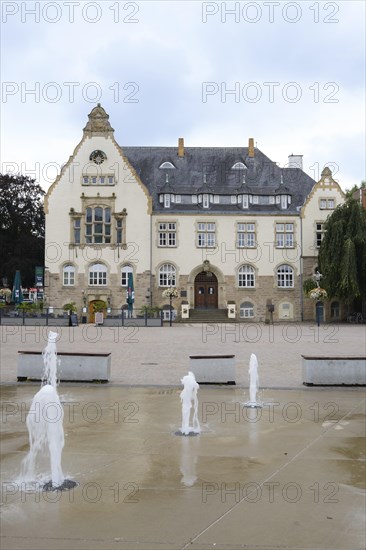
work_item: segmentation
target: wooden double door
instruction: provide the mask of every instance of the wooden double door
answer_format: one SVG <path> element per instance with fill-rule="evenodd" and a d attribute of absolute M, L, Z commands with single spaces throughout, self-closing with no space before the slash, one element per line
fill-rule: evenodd
<path fill-rule="evenodd" d="M 218 309 L 218 283 L 217 278 L 213 272 L 207 271 L 203 271 L 196 276 L 195 281 L 195 309 Z"/>

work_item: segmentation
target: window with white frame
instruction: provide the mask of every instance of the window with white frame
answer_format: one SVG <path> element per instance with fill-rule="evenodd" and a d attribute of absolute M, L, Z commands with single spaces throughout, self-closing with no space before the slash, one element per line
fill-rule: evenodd
<path fill-rule="evenodd" d="M 159 272 L 159 286 L 162 287 L 176 286 L 176 268 L 171 264 L 165 264 L 160 267 Z"/>
<path fill-rule="evenodd" d="M 237 223 L 237 248 L 252 248 L 256 246 L 255 223 Z"/>
<path fill-rule="evenodd" d="M 281 195 L 281 209 L 287 209 L 288 204 L 288 200 L 286 195 Z"/>
<path fill-rule="evenodd" d="M 101 185 L 99 186 L 108 185 L 115 185 L 115 177 L 110 174 L 106 175 L 95 176 L 95 175 L 90 176 L 84 175 L 83 178 L 83 185 Z"/>
<path fill-rule="evenodd" d="M 322 209 L 334 209 L 335 207 L 335 200 L 332 198 L 323 198 L 319 199 L 319 208 Z"/>
<path fill-rule="evenodd" d="M 324 230 L 324 223 L 320 222 L 317 222 L 315 225 L 315 236 L 316 248 L 320 248 L 321 243 L 324 236 L 325 231 Z"/>
<path fill-rule="evenodd" d="M 90 207 L 86 208 L 85 229 L 85 239 L 87 244 L 106 244 L 111 243 L 111 208 L 98 206 L 96 207 Z"/>
<path fill-rule="evenodd" d="M 158 224 L 158 245 L 161 247 L 174 247 L 177 245 L 176 236 L 176 222 L 165 222 Z"/>
<path fill-rule="evenodd" d="M 233 165 L 231 169 L 234 170 L 245 170 L 247 169 L 243 162 L 239 162 L 241 161 L 237 162 Z"/>
<path fill-rule="evenodd" d="M 75 267 L 72 265 L 65 265 L 63 269 L 63 285 L 66 286 L 74 286 L 75 284 Z"/>
<path fill-rule="evenodd" d="M 164 305 L 162 309 L 162 316 L 164 321 L 169 321 L 171 316 L 172 321 L 174 321 L 175 320 L 177 316 L 177 311 L 172 307 L 171 310 L 169 305 Z"/>
<path fill-rule="evenodd" d="M 209 195 L 207 194 L 203 194 L 202 199 L 203 208 L 209 208 Z"/>
<path fill-rule="evenodd" d="M 244 194 L 242 198 L 242 207 L 243 209 L 247 209 L 249 206 L 249 199 L 247 194 Z"/>
<path fill-rule="evenodd" d="M 238 273 L 238 286 L 241 288 L 251 288 L 255 287 L 255 271 L 253 267 L 249 265 L 244 265 L 239 268 Z"/>
<path fill-rule="evenodd" d="M 216 243 L 216 224 L 211 222 L 207 222 L 203 223 L 198 223 L 197 240 L 197 247 L 215 247 Z"/>
<path fill-rule="evenodd" d="M 169 208 L 170 206 L 171 197 L 170 194 L 164 194 L 164 208 Z"/>
<path fill-rule="evenodd" d="M 128 275 L 129 273 L 133 273 L 133 270 L 132 266 L 128 265 L 126 265 L 122 267 L 121 272 L 121 286 L 123 287 L 127 287 L 128 285 Z"/>
<path fill-rule="evenodd" d="M 97 263 L 90 266 L 89 271 L 89 285 L 92 286 L 106 286 L 107 284 L 107 269 L 105 265 L 103 264 Z"/>
<path fill-rule="evenodd" d="M 284 265 L 279 266 L 277 270 L 277 286 L 280 288 L 293 288 L 294 286 L 294 271 L 292 267 L 286 264 L 282 264 Z"/>
<path fill-rule="evenodd" d="M 240 318 L 253 318 L 254 316 L 254 308 L 252 303 L 250 302 L 243 302 L 240 306 Z"/>
<path fill-rule="evenodd" d="M 294 223 L 277 223 L 275 228 L 276 232 L 275 240 L 277 248 L 294 248 Z"/>

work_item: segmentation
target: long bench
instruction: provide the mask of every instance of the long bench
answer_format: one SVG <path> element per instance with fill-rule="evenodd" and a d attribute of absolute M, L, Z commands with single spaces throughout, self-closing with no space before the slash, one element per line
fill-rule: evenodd
<path fill-rule="evenodd" d="M 235 355 L 190 355 L 190 368 L 189 370 L 193 372 L 198 383 L 210 383 L 235 384 L 236 377 L 235 374 Z"/>
<path fill-rule="evenodd" d="M 97 381 L 106 382 L 110 380 L 111 360 L 111 353 L 83 353 L 57 352 L 57 360 L 61 362 L 57 369 L 57 377 L 62 381 Z M 36 380 L 41 380 L 44 367 L 43 357 L 41 352 L 29 351 L 19 351 L 18 360 L 17 381 Z"/>
<path fill-rule="evenodd" d="M 308 386 L 313 385 L 366 385 L 366 356 L 314 356 L 302 355 L 302 366 L 303 384 Z"/>

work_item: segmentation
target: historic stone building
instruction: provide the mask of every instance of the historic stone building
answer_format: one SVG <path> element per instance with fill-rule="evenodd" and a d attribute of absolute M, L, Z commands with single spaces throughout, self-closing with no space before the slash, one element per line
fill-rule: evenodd
<path fill-rule="evenodd" d="M 183 304 L 188 304 L 191 316 L 197 311 L 206 310 L 229 310 L 237 320 L 267 321 L 273 308 L 273 320 L 294 321 L 314 319 L 315 305 L 303 293 L 302 282 L 313 274 L 317 264 L 317 251 L 322 238 L 324 221 L 336 206 L 344 201 L 344 195 L 328 168 L 324 169 L 318 184 L 302 170 L 302 157 L 290 155 L 288 168 L 281 168 L 255 147 L 252 138 L 246 147 L 186 147 L 181 137 L 176 147 L 124 147 L 117 144 L 106 111 L 99 104 L 91 112 L 81 140 L 49 190 L 45 199 L 46 222 L 46 277 L 48 306 L 61 307 L 70 300 L 76 302 L 79 312 L 90 311 L 95 300 L 102 300 L 112 309 L 125 308 L 128 273 L 133 273 L 136 310 L 146 305 L 169 308 L 169 299 L 162 297 L 163 290 L 171 286 L 178 288 L 179 296 L 172 301 L 179 319 Z M 328 304 L 323 313 L 325 320 L 338 319 L 342 314 L 339 306 Z"/>

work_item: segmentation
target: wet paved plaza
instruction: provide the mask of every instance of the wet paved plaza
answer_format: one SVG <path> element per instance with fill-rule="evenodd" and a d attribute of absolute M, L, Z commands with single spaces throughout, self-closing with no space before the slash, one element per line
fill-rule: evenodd
<path fill-rule="evenodd" d="M 175 433 L 181 426 L 180 379 L 188 370 L 189 339 L 194 353 L 198 351 L 197 329 L 189 327 L 181 339 L 183 326 L 171 330 L 153 329 L 141 336 L 145 350 L 111 343 L 106 336 L 97 351 L 105 351 L 108 346 L 114 356 L 127 363 L 128 385 L 115 375 L 117 362 L 112 363 L 112 381 L 108 384 L 60 384 L 58 391 L 64 410 L 65 445 L 61 462 L 65 476 L 78 482 L 78 486 L 70 491 L 59 493 L 36 491 L 23 483 L 20 475 L 21 463 L 29 448 L 25 420 L 32 398 L 39 388 L 39 383 L 16 383 L 16 355 L 18 350 L 42 349 L 46 342 L 21 342 L 21 334 L 2 343 L 2 398 L 1 475 L 2 495 L 1 514 L 1 549 L 186 549 L 323 549 L 357 550 L 365 547 L 365 388 L 308 388 L 301 385 L 301 362 L 293 363 L 303 346 L 309 354 L 309 341 L 287 344 L 288 362 L 283 344 L 260 342 L 245 349 L 245 342 L 217 342 L 210 349 L 224 351 L 237 347 L 241 354 L 258 352 L 261 386 L 259 397 L 263 404 L 262 410 L 243 407 L 249 396 L 246 357 L 238 386 L 201 386 L 198 393 L 201 434 L 195 437 L 178 437 Z M 141 386 L 142 363 L 160 363 L 168 381 L 165 385 L 159 378 L 153 387 Z M 340 341 L 333 345 L 353 354 L 362 353 L 364 334 L 347 332 L 338 332 Z M 145 382 L 151 383 L 153 365 L 145 365 Z M 168 370 L 173 345 L 177 353 L 175 364 Z M 170 340 L 168 359 L 158 355 Z M 44 473 L 49 467 L 46 460 L 38 466 Z M 140 369 L 132 385 L 133 368 Z M 276 353 L 283 372 L 276 369 Z M 326 341 L 317 350 L 328 350 Z M 57 348 L 68 347 L 61 340 Z M 82 348 L 81 340 L 72 345 Z"/>

